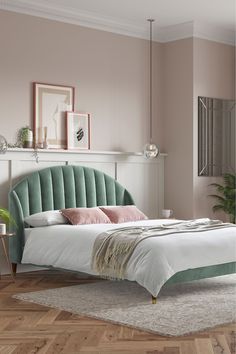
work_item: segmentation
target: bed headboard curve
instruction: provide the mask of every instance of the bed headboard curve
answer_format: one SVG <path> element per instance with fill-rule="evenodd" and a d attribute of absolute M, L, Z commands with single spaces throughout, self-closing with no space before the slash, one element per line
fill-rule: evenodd
<path fill-rule="evenodd" d="M 128 191 L 113 178 L 106 174 L 93 168 L 78 166 L 67 165 L 65 166 L 57 166 L 46 168 L 31 174 L 25 177 L 14 186 L 9 193 L 9 209 L 17 223 L 16 236 L 10 238 L 9 250 L 12 263 L 20 263 L 24 245 L 24 218 L 32 214 L 49 210 L 58 210 L 63 208 L 82 207 L 93 207 L 101 205 L 129 205 L 134 204 L 133 198 Z"/>

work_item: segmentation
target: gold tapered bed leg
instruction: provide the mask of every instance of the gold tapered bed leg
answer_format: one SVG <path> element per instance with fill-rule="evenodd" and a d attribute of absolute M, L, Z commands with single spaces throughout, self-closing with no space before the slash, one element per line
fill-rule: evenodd
<path fill-rule="evenodd" d="M 152 304 L 156 304 L 157 302 L 157 297 L 152 296 Z"/>

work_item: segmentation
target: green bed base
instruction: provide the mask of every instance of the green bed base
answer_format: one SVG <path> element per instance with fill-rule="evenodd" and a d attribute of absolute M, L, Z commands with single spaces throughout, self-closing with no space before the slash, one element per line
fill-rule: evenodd
<path fill-rule="evenodd" d="M 164 286 L 179 283 L 186 282 L 208 278 L 230 274 L 236 273 L 236 262 L 231 262 L 231 263 L 209 266 L 205 267 L 201 267 L 193 269 L 189 269 L 184 271 L 179 272 L 175 274 L 166 282 Z"/>
<path fill-rule="evenodd" d="M 29 215 L 43 211 L 60 209 L 74 207 L 93 207 L 101 205 L 129 205 L 134 204 L 134 200 L 129 192 L 114 179 L 100 171 L 88 167 L 67 165 L 65 166 L 56 166 L 40 170 L 24 178 L 12 188 L 9 194 L 9 209 L 17 223 L 16 236 L 9 238 L 9 251 L 11 262 L 16 264 L 21 262 L 24 244 L 24 218 Z M 236 262 L 187 270 L 178 273 L 174 275 L 167 281 L 165 285 L 196 280 L 229 274 L 236 273 Z"/>

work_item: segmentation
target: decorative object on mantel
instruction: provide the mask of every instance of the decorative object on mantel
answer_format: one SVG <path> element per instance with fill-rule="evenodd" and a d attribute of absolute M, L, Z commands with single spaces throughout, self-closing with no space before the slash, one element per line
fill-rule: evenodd
<path fill-rule="evenodd" d="M 66 119 L 67 149 L 72 149 L 70 150 L 76 149 L 80 150 L 81 149 L 86 149 L 86 150 L 90 149 L 90 114 L 85 113 L 71 112 L 67 112 L 66 115 Z"/>
<path fill-rule="evenodd" d="M 155 143 L 153 143 L 152 138 L 152 25 L 155 20 L 153 19 L 147 19 L 147 20 L 150 24 L 150 48 L 149 46 L 150 54 L 150 58 L 149 56 L 150 62 L 150 79 L 149 77 L 150 91 L 149 93 L 150 97 L 150 105 L 149 109 L 150 119 L 149 124 L 150 124 L 149 128 L 150 136 L 149 144 L 148 142 L 144 147 L 144 156 L 148 159 L 158 156 L 159 152 L 159 150 Z"/>
<path fill-rule="evenodd" d="M 26 127 L 22 127 L 18 132 L 18 145 L 23 147 L 24 148 L 32 148 L 33 146 L 33 133 L 29 126 L 24 126 Z"/>
<path fill-rule="evenodd" d="M 0 154 L 2 154 L 6 153 L 7 149 L 8 146 L 7 141 L 4 136 L 0 135 Z"/>
<path fill-rule="evenodd" d="M 43 128 L 44 134 L 43 147 L 44 149 L 48 149 L 49 145 L 48 147 L 47 133 L 48 129 L 46 126 Z"/>
<path fill-rule="evenodd" d="M 74 87 L 68 86 L 39 83 L 34 82 L 34 131 L 35 143 L 38 148 L 43 148 L 47 145 L 51 148 L 61 149 L 66 148 L 65 123 L 65 112 L 74 110 Z M 45 137 L 45 127 L 46 129 L 46 140 Z"/>
<path fill-rule="evenodd" d="M 30 127 L 29 126 L 25 126 L 21 128 L 17 131 L 16 143 L 8 143 L 7 146 L 9 148 L 33 148 L 34 144 L 33 139 L 33 133 Z"/>

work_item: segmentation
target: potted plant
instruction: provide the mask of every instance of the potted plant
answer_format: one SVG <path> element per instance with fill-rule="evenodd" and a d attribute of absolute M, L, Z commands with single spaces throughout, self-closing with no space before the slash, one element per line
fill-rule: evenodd
<path fill-rule="evenodd" d="M 209 185 L 216 187 L 216 189 L 219 194 L 219 195 L 214 194 L 209 196 L 217 199 L 218 203 L 212 207 L 214 212 L 218 210 L 222 210 L 227 214 L 228 214 L 230 218 L 230 222 L 235 224 L 236 222 L 236 174 L 225 173 L 223 177 L 224 179 L 224 185 L 219 184 L 217 183 L 213 183 Z"/>
<path fill-rule="evenodd" d="M 25 148 L 32 148 L 33 146 L 33 135 L 32 131 L 29 126 L 24 126 L 26 127 L 22 127 L 18 132 L 18 138 L 19 144 Z"/>
<path fill-rule="evenodd" d="M 12 224 L 16 225 L 14 218 L 12 217 L 9 211 L 5 208 L 0 208 L 0 220 L 5 224 L 1 224 L 0 231 L 0 233 L 6 233 L 6 225 Z"/>

